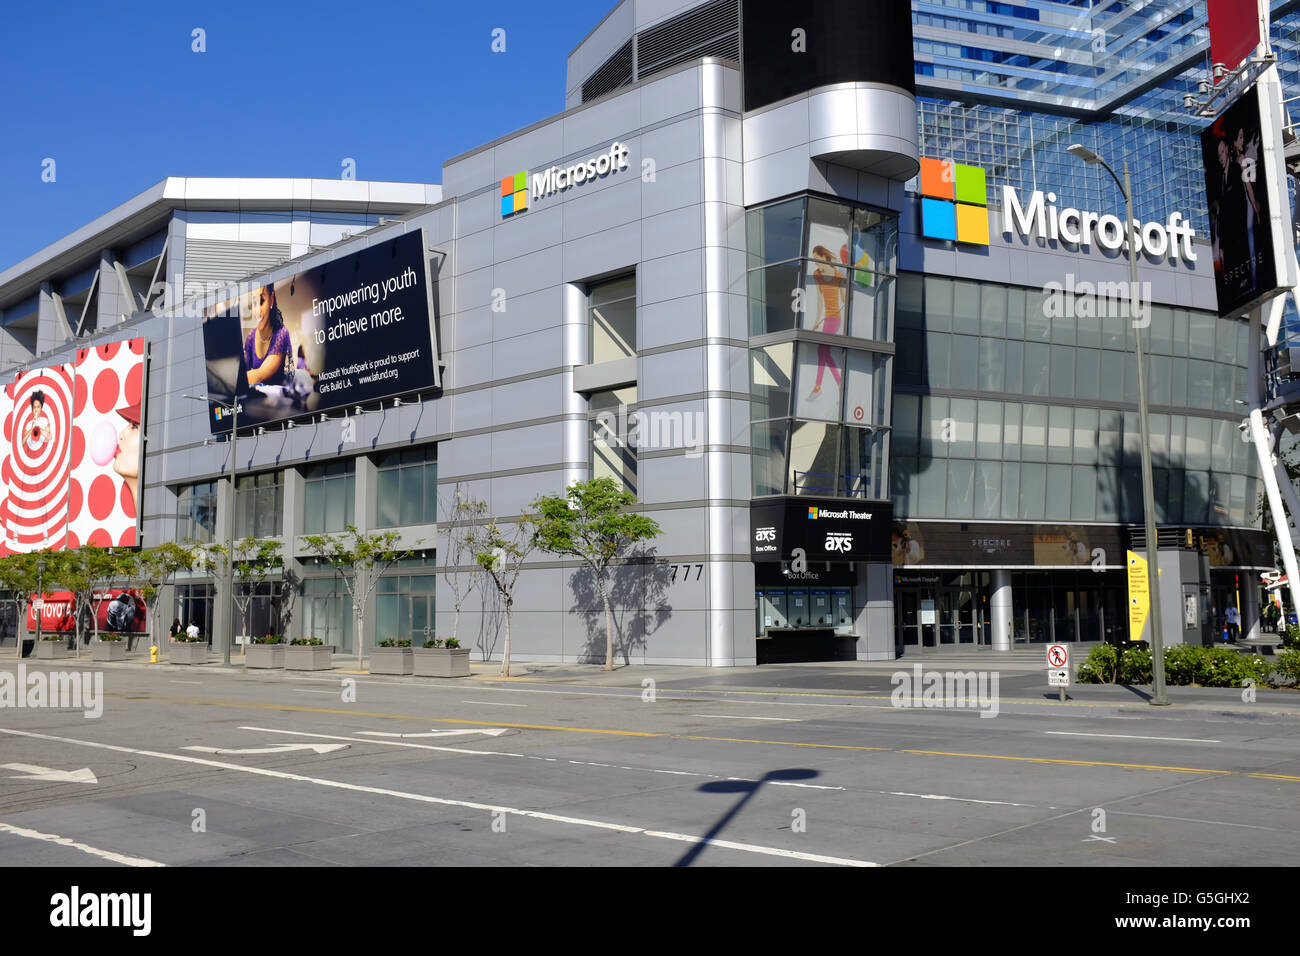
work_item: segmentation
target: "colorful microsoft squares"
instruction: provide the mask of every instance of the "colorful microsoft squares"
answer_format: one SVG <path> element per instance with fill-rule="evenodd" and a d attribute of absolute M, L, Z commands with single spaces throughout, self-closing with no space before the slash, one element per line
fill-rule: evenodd
<path fill-rule="evenodd" d="M 816 519 L 818 516 L 818 508 L 813 506 L 809 506 L 808 511 L 808 519 Z"/>
<path fill-rule="evenodd" d="M 987 246 L 989 242 L 989 228 L 987 204 L 987 184 L 985 171 L 977 167 L 934 159 L 921 159 L 922 234 L 929 238 Z"/>
<path fill-rule="evenodd" d="M 501 180 L 501 216 L 508 216 L 527 208 L 527 174 L 525 170 L 511 176 L 505 177 Z"/>

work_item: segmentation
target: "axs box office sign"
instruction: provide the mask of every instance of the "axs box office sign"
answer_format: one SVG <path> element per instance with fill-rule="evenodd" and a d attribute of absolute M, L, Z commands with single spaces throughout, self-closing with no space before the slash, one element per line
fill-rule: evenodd
<path fill-rule="evenodd" d="M 752 502 L 750 512 L 751 559 L 755 561 L 788 561 L 796 549 L 802 549 L 809 562 L 849 562 L 866 561 L 887 562 L 891 560 L 892 506 L 887 502 L 858 502 L 841 499 L 821 499 L 802 497 Z"/>
<path fill-rule="evenodd" d="M 423 230 L 416 230 L 272 283 L 254 286 L 204 311 L 203 327 L 211 430 L 224 433 L 231 427 L 229 406 L 238 405 L 240 426 L 270 422 L 357 405 L 439 386 L 438 356 L 432 309 L 428 259 Z"/>

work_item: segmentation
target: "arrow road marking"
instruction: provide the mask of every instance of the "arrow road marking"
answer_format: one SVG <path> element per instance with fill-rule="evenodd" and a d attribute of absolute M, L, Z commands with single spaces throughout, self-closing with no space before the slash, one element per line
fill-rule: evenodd
<path fill-rule="evenodd" d="M 489 729 L 459 730 L 434 731 L 422 733 L 400 733 L 373 731 L 358 731 L 358 735 L 391 738 L 423 738 L 481 734 L 495 737 L 509 732 L 504 728 L 491 728 Z"/>
<path fill-rule="evenodd" d="M 295 751 L 309 750 L 319 754 L 323 754 L 347 748 L 348 744 L 291 744 L 287 743 L 268 747 L 254 748 L 226 749 L 201 746 L 187 746 L 180 749 L 219 755 L 260 755 L 285 753 Z"/>
<path fill-rule="evenodd" d="M 19 763 L 0 764 L 0 769 L 16 771 L 26 776 L 19 777 L 11 775 L 10 779 L 19 779 L 52 782 L 65 782 L 97 784 L 97 779 L 94 773 L 88 768 L 72 771 L 63 771 L 37 765 L 31 765 Z"/>

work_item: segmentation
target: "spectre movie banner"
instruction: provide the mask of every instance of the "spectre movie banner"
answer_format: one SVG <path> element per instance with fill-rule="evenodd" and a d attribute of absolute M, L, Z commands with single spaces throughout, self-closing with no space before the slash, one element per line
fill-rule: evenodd
<path fill-rule="evenodd" d="M 416 230 L 278 281 L 257 286 L 205 310 L 203 325 L 211 431 L 217 434 L 231 429 L 230 412 L 221 405 L 239 407 L 238 426 L 275 422 L 440 386 L 432 315 L 428 261 L 423 230 Z"/>

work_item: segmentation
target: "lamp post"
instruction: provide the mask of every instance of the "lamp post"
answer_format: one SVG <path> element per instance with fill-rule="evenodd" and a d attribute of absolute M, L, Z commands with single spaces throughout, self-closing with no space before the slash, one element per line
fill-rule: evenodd
<path fill-rule="evenodd" d="M 1149 418 L 1145 363 L 1142 342 L 1142 326 L 1133 320 L 1138 378 L 1143 502 L 1148 570 L 1148 588 L 1151 606 L 1151 645 L 1153 680 L 1153 694 L 1150 705 L 1165 706 L 1170 704 L 1165 688 L 1162 622 L 1159 586 L 1158 541 L 1155 521 L 1153 483 L 1150 450 Z M 1124 163 L 1124 178 L 1122 182 L 1109 165 L 1096 154 L 1080 144 L 1072 144 L 1067 151 L 1087 164 L 1098 164 L 1105 168 L 1120 189 L 1125 201 L 1128 239 L 1130 290 L 1130 319 L 1136 317 L 1138 292 L 1137 269 L 1137 227 L 1134 221 L 1131 186 L 1128 164 Z"/>
<path fill-rule="evenodd" d="M 37 628 L 33 654 L 37 653 L 41 645 L 44 604 L 43 577 L 46 566 L 45 560 L 41 558 L 37 560 L 38 582 L 36 617 Z"/>
<path fill-rule="evenodd" d="M 233 404 L 186 394 L 185 398 L 217 406 L 229 412 L 231 417 L 230 442 L 231 446 L 230 461 L 229 493 L 225 524 L 225 539 L 228 552 L 222 576 L 224 589 L 228 605 L 227 625 L 223 649 L 223 663 L 230 667 L 235 632 L 233 559 L 235 544 L 236 476 L 237 462 L 237 399 Z"/>

